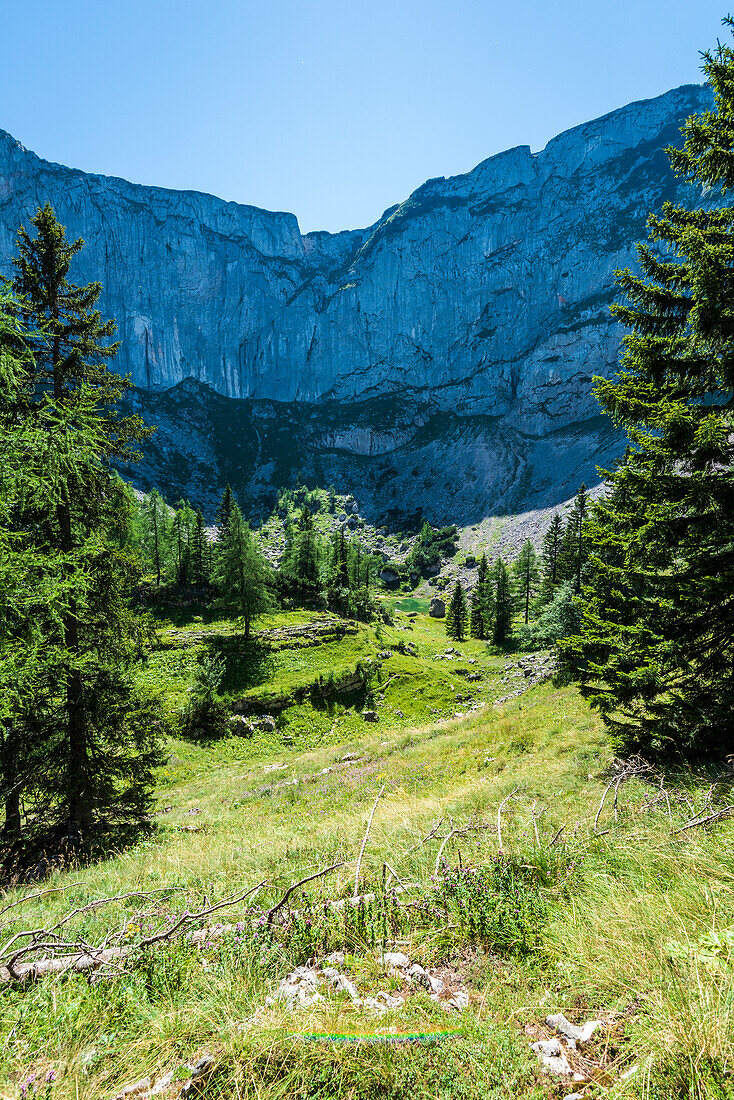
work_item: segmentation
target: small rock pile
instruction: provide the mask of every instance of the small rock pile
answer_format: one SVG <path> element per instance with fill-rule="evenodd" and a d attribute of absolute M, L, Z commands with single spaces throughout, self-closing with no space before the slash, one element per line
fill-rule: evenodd
<path fill-rule="evenodd" d="M 500 683 L 511 687 L 514 689 L 495 701 L 498 703 L 504 703 L 523 694 L 532 687 L 548 679 L 554 674 L 556 667 L 555 659 L 551 653 L 538 652 L 525 655 L 516 661 L 505 664 Z"/>
<path fill-rule="evenodd" d="M 589 1021 L 581 1026 L 573 1025 L 562 1013 L 546 1017 L 546 1025 L 558 1034 L 548 1039 L 540 1040 L 530 1044 L 540 1063 L 547 1071 L 557 1076 L 571 1079 L 575 1082 L 587 1082 L 591 1079 L 589 1071 L 592 1066 L 580 1053 L 601 1025 L 601 1021 Z"/>
<path fill-rule="evenodd" d="M 157 1097 L 161 1100 L 192 1096 L 196 1094 L 214 1067 L 214 1058 L 208 1054 L 204 1054 L 194 1064 L 184 1067 L 189 1076 L 181 1078 L 180 1071 L 171 1071 L 156 1081 L 149 1077 L 143 1078 L 136 1082 L 125 1087 L 115 1096 L 113 1100 L 148 1100 L 148 1098 Z"/>
<path fill-rule="evenodd" d="M 276 722 L 274 717 L 270 715 L 264 715 L 258 718 L 254 718 L 248 719 L 241 715 L 232 715 L 229 719 L 229 723 L 233 734 L 237 736 L 252 736 L 256 731 L 275 732 L 276 728 Z"/>
<path fill-rule="evenodd" d="M 399 979 L 404 987 L 397 994 L 379 990 L 373 995 L 361 996 L 354 982 L 339 969 L 345 963 L 345 953 L 334 952 L 321 960 L 308 965 L 298 967 L 280 982 L 275 992 L 266 999 L 266 1007 L 283 1001 L 289 1009 L 307 1008 L 325 1000 L 324 991 L 346 992 L 353 1006 L 380 1013 L 403 1007 L 408 996 L 421 989 L 427 990 L 431 998 L 447 1011 L 462 1011 L 469 1006 L 469 997 L 465 990 L 452 988 L 445 980 L 414 962 L 401 952 L 387 952 L 379 958 L 390 977 Z"/>

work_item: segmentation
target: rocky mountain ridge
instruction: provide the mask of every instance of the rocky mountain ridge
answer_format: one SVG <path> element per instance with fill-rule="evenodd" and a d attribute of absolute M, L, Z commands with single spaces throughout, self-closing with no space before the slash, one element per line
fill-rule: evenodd
<path fill-rule="evenodd" d="M 103 281 L 103 311 L 117 319 L 123 345 L 117 364 L 139 387 L 134 401 L 160 426 L 138 480 L 189 494 L 207 507 L 219 482 L 228 479 L 253 500 L 298 473 L 358 494 L 367 514 L 417 510 L 437 520 L 464 519 L 566 499 L 620 448 L 611 426 L 599 419 L 590 379 L 615 369 L 621 333 L 609 314 L 614 270 L 634 262 L 634 242 L 643 236 L 646 216 L 666 199 L 702 200 L 671 175 L 663 147 L 676 140 L 685 117 L 710 105 L 707 87 L 685 86 L 657 98 L 635 103 L 556 137 L 538 154 L 523 146 L 495 155 L 464 175 L 430 180 L 366 230 L 301 235 L 295 215 L 265 211 L 200 194 L 147 187 L 48 164 L 0 130 L 0 270 L 6 270 L 19 223 L 26 222 L 40 202 L 51 201 L 70 235 L 86 239 L 74 278 Z"/>

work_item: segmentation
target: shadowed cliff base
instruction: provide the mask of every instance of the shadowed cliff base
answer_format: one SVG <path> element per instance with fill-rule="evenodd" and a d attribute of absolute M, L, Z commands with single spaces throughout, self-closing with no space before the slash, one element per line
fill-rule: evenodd
<path fill-rule="evenodd" d="M 450 415 L 405 393 L 351 403 L 291 404 L 225 398 L 191 378 L 165 392 L 134 391 L 129 403 L 157 432 L 143 447 L 143 463 L 124 471 L 142 491 L 155 487 L 171 501 L 185 496 L 213 520 L 224 485 L 229 483 L 255 520 L 270 514 L 278 489 L 304 482 L 311 486 L 334 486 L 337 492 L 353 494 L 364 517 L 372 524 L 398 528 L 420 523 L 472 525 L 491 517 L 557 507 L 574 495 L 583 481 L 589 487 L 600 483 L 597 467 L 606 468 L 624 452 L 625 440 L 607 417 L 593 417 L 540 436 L 524 434 L 505 417 Z"/>

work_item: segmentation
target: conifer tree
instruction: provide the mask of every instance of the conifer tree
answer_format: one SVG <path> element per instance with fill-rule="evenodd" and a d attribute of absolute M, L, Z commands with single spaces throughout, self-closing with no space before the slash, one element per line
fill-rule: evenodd
<path fill-rule="evenodd" d="M 228 483 L 223 493 L 217 517 L 217 525 L 219 529 L 220 536 L 223 535 L 228 525 L 234 499 L 231 487 Z"/>
<path fill-rule="evenodd" d="M 143 511 L 145 526 L 141 549 L 156 575 L 156 585 L 160 586 L 163 578 L 167 571 L 170 548 L 170 522 L 168 509 L 163 499 L 157 490 L 153 489 L 148 496 Z"/>
<path fill-rule="evenodd" d="M 177 504 L 174 512 L 173 525 L 173 538 L 176 557 L 176 580 L 179 585 L 188 585 L 192 583 L 195 574 L 194 565 L 194 537 L 196 525 L 196 516 L 194 511 L 187 500 L 181 499 Z"/>
<path fill-rule="evenodd" d="M 488 638 L 491 632 L 493 613 L 493 594 L 489 579 L 489 569 L 485 553 L 479 561 L 477 582 L 471 596 L 470 627 L 470 633 L 472 637 L 482 640 Z"/>
<path fill-rule="evenodd" d="M 583 569 L 589 557 L 588 533 L 586 525 L 589 509 L 589 499 L 586 486 L 582 484 L 577 495 L 564 532 L 557 563 L 557 574 L 561 580 L 572 580 L 576 595 L 580 594 Z"/>
<path fill-rule="evenodd" d="M 203 514 L 200 509 L 196 510 L 192 536 L 192 551 L 191 555 L 194 584 L 203 585 L 208 581 L 208 541 L 204 524 Z"/>
<path fill-rule="evenodd" d="M 52 830 L 75 845 L 88 838 L 93 827 L 105 821 L 141 821 L 147 812 L 153 765 L 159 760 L 156 740 L 157 718 L 133 687 L 130 669 L 142 643 L 142 628 L 130 611 L 129 596 L 138 571 L 125 546 L 129 512 L 127 495 L 120 480 L 109 466 L 115 460 L 134 461 L 136 445 L 147 433 L 139 416 L 121 417 L 115 407 L 129 383 L 106 368 L 118 345 L 109 343 L 115 322 L 103 320 L 96 307 L 101 289 L 98 282 L 79 287 L 68 280 L 71 264 L 84 242 L 68 243 L 49 203 L 31 219 L 35 235 L 20 227 L 14 289 L 22 299 L 28 329 L 26 375 L 11 437 L 22 437 L 23 423 L 45 420 L 48 442 L 40 457 L 38 493 L 20 497 L 11 515 L 11 525 L 33 554 L 53 553 L 63 563 L 64 607 L 53 631 L 49 622 L 48 649 L 56 654 L 58 691 L 49 699 L 39 684 L 38 711 L 46 725 L 44 770 L 23 780 L 23 796 L 36 811 L 35 820 L 25 820 L 25 833 Z M 32 723 L 26 722 L 24 731 L 33 740 Z"/>
<path fill-rule="evenodd" d="M 222 595 L 222 605 L 232 610 L 243 621 L 245 642 L 249 641 L 252 623 L 255 617 L 271 606 L 269 587 L 271 579 L 268 564 L 255 544 L 248 526 L 244 520 L 237 505 L 233 500 L 227 526 L 221 539 L 217 562 L 216 580 Z"/>
<path fill-rule="evenodd" d="M 53 624 L 61 621 L 65 610 L 64 561 L 53 549 L 34 540 L 21 516 L 45 502 L 44 487 L 47 472 L 39 458 L 58 437 L 47 429 L 51 405 L 32 418 L 27 415 L 28 387 L 31 366 L 25 341 L 19 302 L 0 284 L 0 793 L 4 809 L 2 844 L 12 857 L 22 840 L 23 812 L 34 814 L 35 778 L 47 769 L 51 755 L 46 739 L 51 735 L 45 724 L 48 704 L 56 692 L 57 678 L 63 674 L 63 651 Z"/>
<path fill-rule="evenodd" d="M 539 597 L 539 602 L 544 605 L 551 600 L 561 580 L 559 569 L 559 563 L 563 534 L 563 522 L 559 513 L 554 513 L 549 528 L 544 537 L 541 558 L 541 570 L 542 576 Z"/>
<path fill-rule="evenodd" d="M 581 634 L 563 645 L 566 664 L 581 677 L 583 693 L 597 706 L 622 750 L 694 754 L 731 752 L 734 748 L 734 461 L 734 332 L 731 303 L 734 299 L 734 159 L 734 51 L 723 44 L 705 56 L 704 68 L 715 95 L 714 108 L 685 123 L 683 149 L 668 150 L 673 170 L 709 197 L 718 189 L 727 196 L 726 205 L 692 210 L 668 203 L 649 222 L 649 241 L 637 247 L 642 274 L 620 272 L 617 284 L 625 300 L 614 308 L 617 318 L 629 328 L 619 375 L 595 382 L 598 401 L 629 434 L 632 450 L 610 477 L 610 493 L 595 508 L 589 532 L 593 553 Z"/>
<path fill-rule="evenodd" d="M 281 582 L 289 593 L 299 601 L 311 602 L 320 595 L 321 586 L 320 582 L 319 543 L 310 509 L 304 505 L 295 528 L 286 528 L 286 551 L 281 564 L 280 575 Z"/>
<path fill-rule="evenodd" d="M 525 625 L 529 620 L 530 606 L 536 592 L 540 573 L 537 556 L 531 541 L 527 540 L 521 550 L 518 558 L 513 567 L 513 574 L 518 598 L 523 611 Z"/>
<path fill-rule="evenodd" d="M 446 614 L 446 635 L 458 641 L 462 641 L 466 638 L 467 620 L 467 608 L 465 596 L 461 582 L 457 580 Z"/>
<path fill-rule="evenodd" d="M 493 644 L 500 647 L 505 646 L 511 634 L 514 605 L 510 575 L 507 565 L 500 556 L 495 563 L 491 574 L 494 593 L 494 618 L 492 638 Z"/>

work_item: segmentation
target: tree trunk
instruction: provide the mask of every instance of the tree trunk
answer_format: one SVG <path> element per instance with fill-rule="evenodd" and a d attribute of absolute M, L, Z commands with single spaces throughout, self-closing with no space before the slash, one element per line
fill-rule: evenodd
<path fill-rule="evenodd" d="M 160 586 L 161 578 L 161 570 L 160 561 L 159 542 L 157 518 L 157 504 L 155 498 L 153 500 L 153 519 L 154 539 L 155 561 L 157 578 L 156 583 L 158 588 Z"/>
<path fill-rule="evenodd" d="M 65 689 L 68 737 L 68 823 L 70 836 L 80 839 L 88 829 L 91 822 L 91 808 L 89 804 L 88 777 L 88 752 L 85 717 L 83 707 L 83 683 L 79 668 L 70 667 L 67 672 Z M 71 598 L 64 619 L 64 644 L 71 662 L 78 660 L 80 651 L 79 636 L 79 626 L 75 600 Z M 57 514 L 61 535 L 61 549 L 68 553 L 73 549 L 70 508 L 67 500 L 57 507 Z"/>
<path fill-rule="evenodd" d="M 8 789 L 5 799 L 4 808 L 5 818 L 2 833 L 3 839 L 12 840 L 19 838 L 21 834 L 21 824 L 20 805 L 21 787 L 18 781 L 17 768 L 18 752 L 12 730 L 12 724 L 7 721 L 2 744 L 2 761 L 4 781 Z"/>

